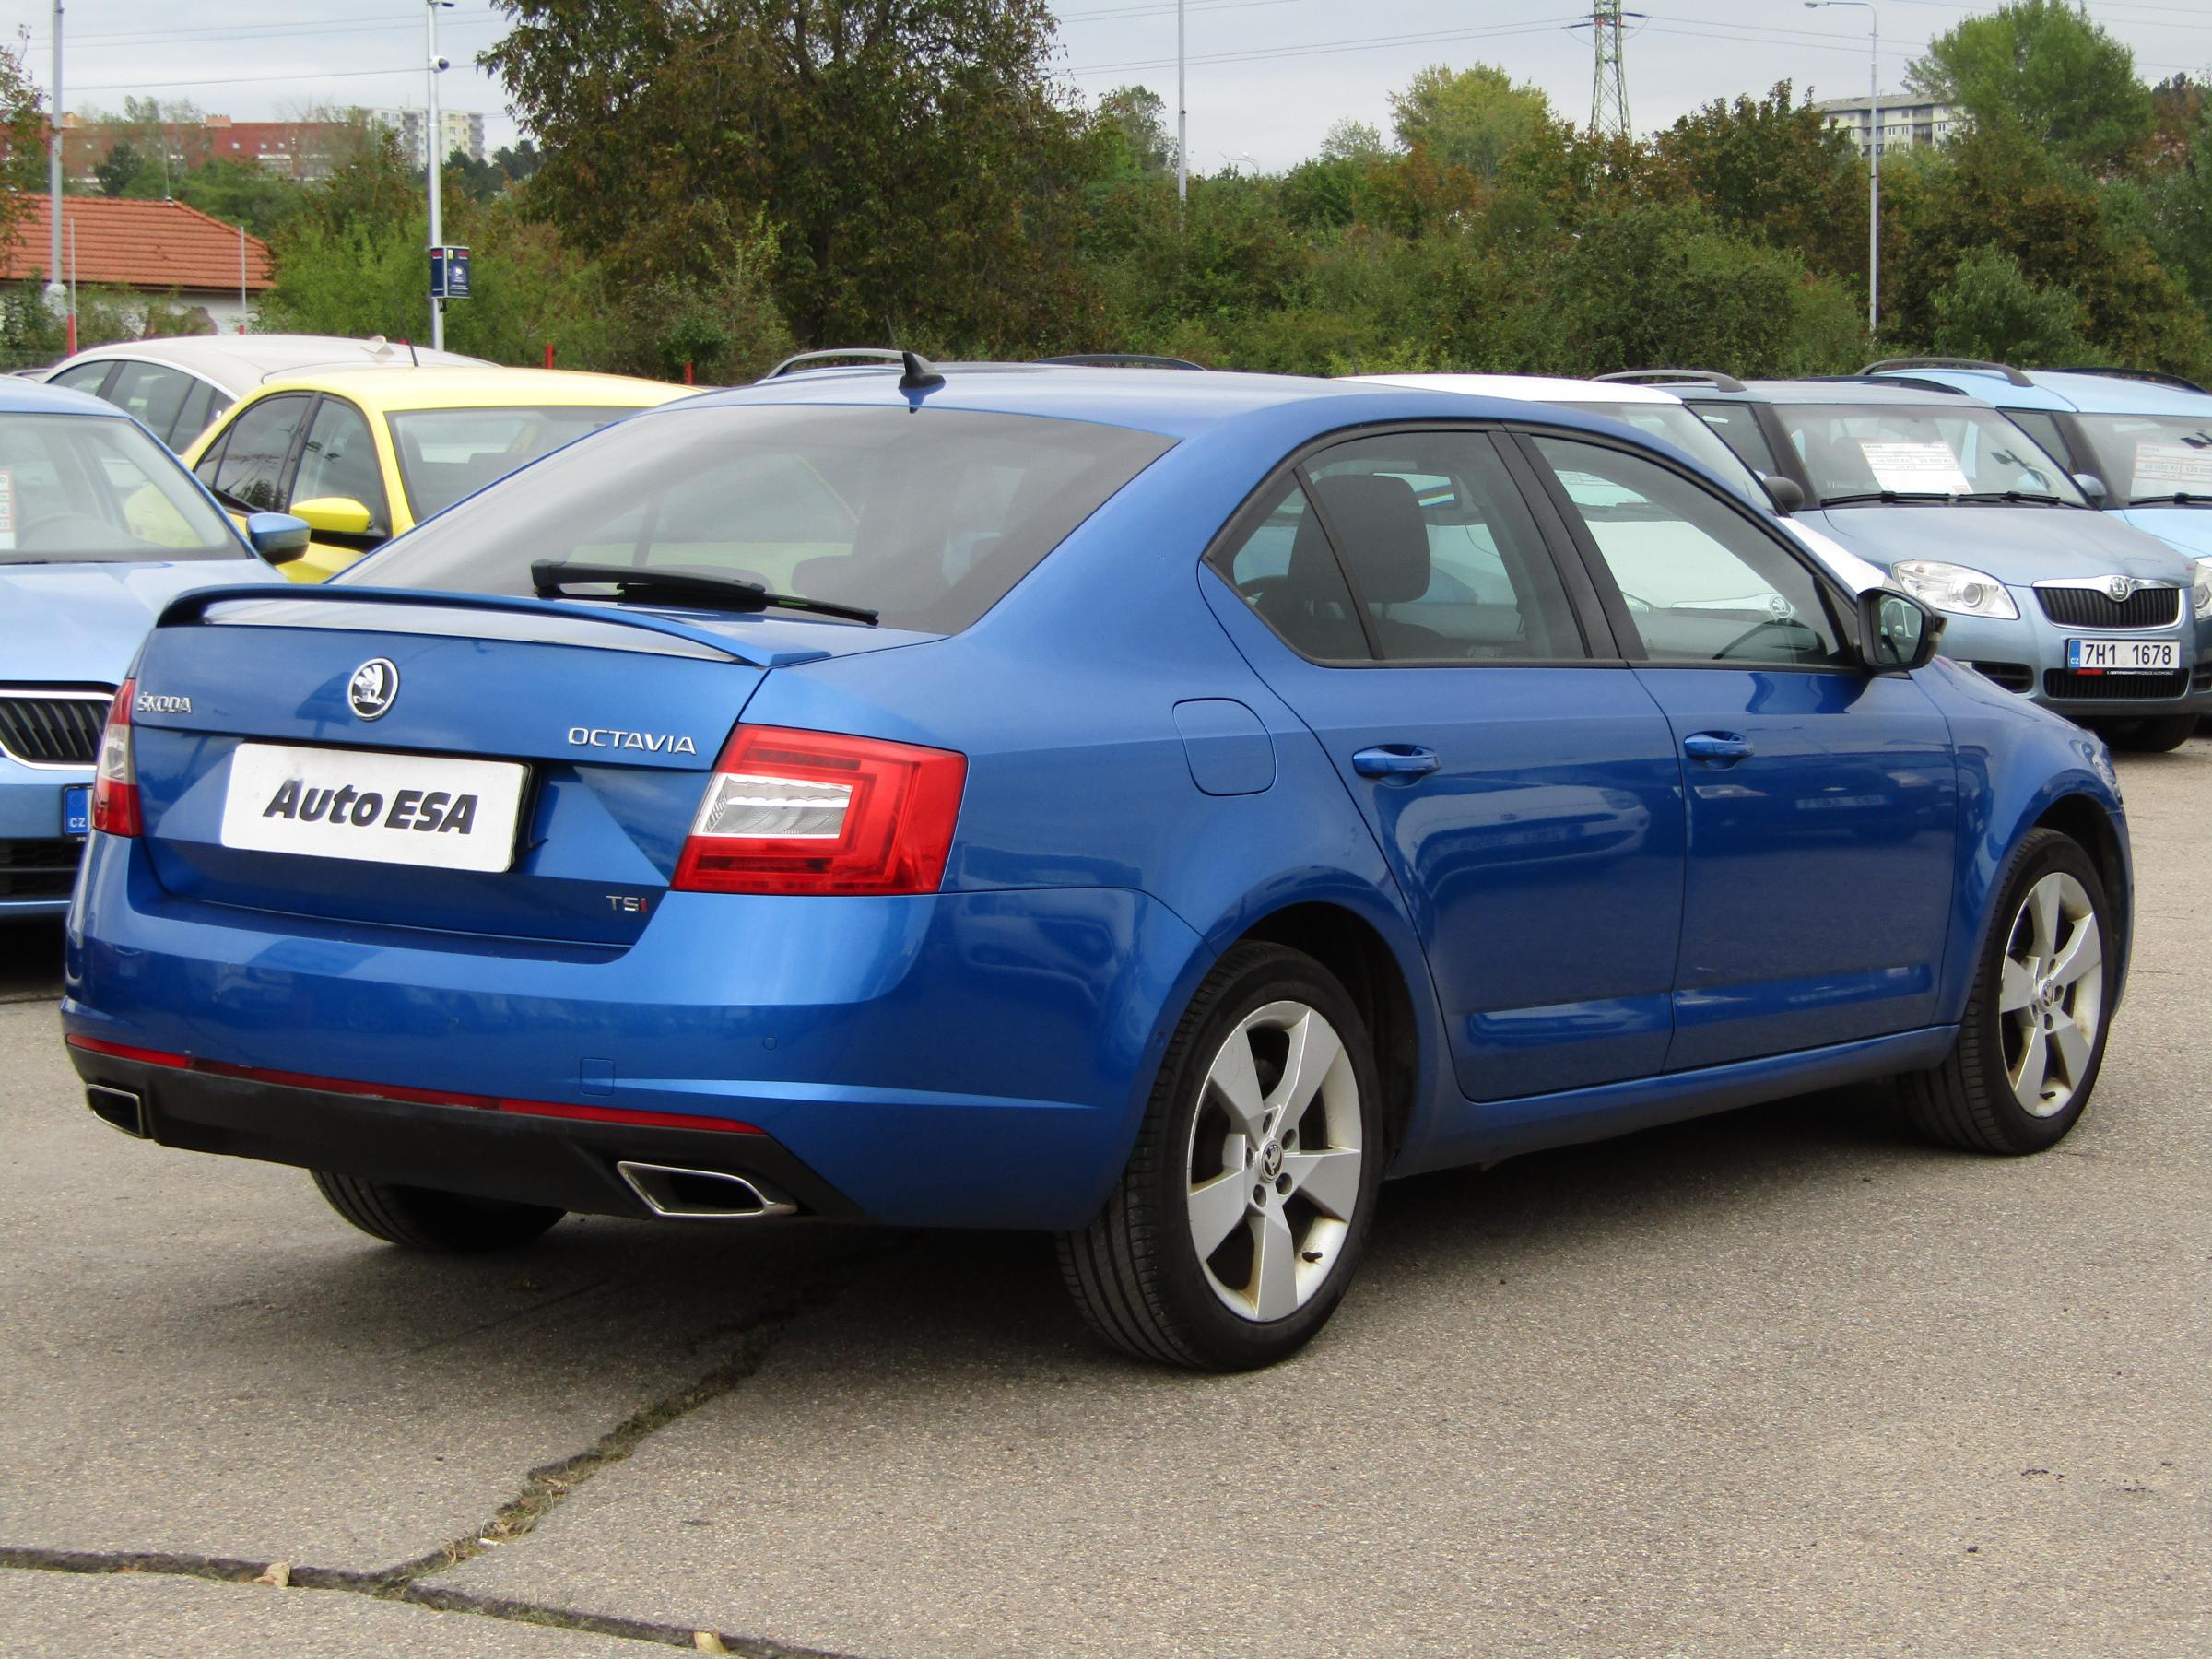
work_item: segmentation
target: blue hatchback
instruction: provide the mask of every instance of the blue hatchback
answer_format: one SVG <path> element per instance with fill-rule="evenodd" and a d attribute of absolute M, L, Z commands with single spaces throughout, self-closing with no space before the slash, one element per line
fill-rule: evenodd
<path fill-rule="evenodd" d="M 1717 478 L 1619 426 L 1558 410 L 1354 382 L 1083 368 L 936 369 L 821 369 L 642 414 L 508 477 L 312 593 L 197 593 L 169 606 L 105 736 L 95 841 L 70 919 L 65 1026 L 95 1112 L 162 1145 L 301 1165 L 347 1219 L 394 1243 L 459 1251 L 522 1243 L 570 1211 L 741 1221 L 784 1216 L 1053 1230 L 1075 1299 L 1101 1335 L 1135 1355 L 1212 1369 L 1266 1363 L 1309 1338 L 1346 1291 L 1385 1176 L 1482 1162 L 1817 1088 L 1894 1077 L 1927 1134 L 1999 1154 L 2050 1147 L 2085 1110 L 2125 974 L 2131 885 L 2127 835 L 2108 754 L 2096 737 L 1933 655 L 1938 618 L 1901 592 L 1851 593 Z"/>
<path fill-rule="evenodd" d="M 88 834 L 95 751 L 117 687 L 158 613 L 176 595 L 197 587 L 279 581 L 189 473 L 131 416 L 84 393 L 0 379 L 0 923 L 64 913 Z M 255 534 L 276 559 L 305 544 L 306 526 L 291 519 L 260 514 Z"/>

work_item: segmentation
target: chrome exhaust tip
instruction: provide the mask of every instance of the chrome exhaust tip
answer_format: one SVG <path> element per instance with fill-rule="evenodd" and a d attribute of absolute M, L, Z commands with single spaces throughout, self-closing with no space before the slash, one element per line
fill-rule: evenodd
<path fill-rule="evenodd" d="M 748 1219 L 796 1215 L 797 1205 L 750 1178 L 724 1171 L 695 1169 L 618 1159 L 616 1170 L 654 1216 L 674 1218 Z"/>
<path fill-rule="evenodd" d="M 92 1083 L 86 1088 L 87 1103 L 93 1113 L 110 1125 L 135 1138 L 151 1139 L 142 1098 L 136 1092 Z"/>

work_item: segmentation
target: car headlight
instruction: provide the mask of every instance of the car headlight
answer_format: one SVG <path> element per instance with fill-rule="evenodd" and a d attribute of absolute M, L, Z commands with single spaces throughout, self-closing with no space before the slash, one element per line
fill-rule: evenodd
<path fill-rule="evenodd" d="M 1902 588 L 1939 612 L 2015 620 L 2020 613 L 2005 585 L 1985 572 L 1944 561 L 1909 560 L 1892 566 L 1892 574 Z"/>
<path fill-rule="evenodd" d="M 2212 559 L 2199 559 L 2193 561 L 2191 595 L 2194 614 L 2199 620 L 2212 615 Z"/>

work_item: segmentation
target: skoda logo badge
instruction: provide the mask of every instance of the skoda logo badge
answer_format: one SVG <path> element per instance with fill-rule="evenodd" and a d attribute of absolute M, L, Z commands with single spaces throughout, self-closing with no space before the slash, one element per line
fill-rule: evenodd
<path fill-rule="evenodd" d="M 2108 580 L 2107 592 L 2113 602 L 2124 602 L 2131 595 L 2136 584 L 2132 579 L 2124 575 L 2114 575 Z"/>
<path fill-rule="evenodd" d="M 362 721 L 374 721 L 388 712 L 395 697 L 399 677 L 396 666 L 388 659 L 379 657 L 366 662 L 356 670 L 348 685 L 347 699 L 353 712 Z"/>

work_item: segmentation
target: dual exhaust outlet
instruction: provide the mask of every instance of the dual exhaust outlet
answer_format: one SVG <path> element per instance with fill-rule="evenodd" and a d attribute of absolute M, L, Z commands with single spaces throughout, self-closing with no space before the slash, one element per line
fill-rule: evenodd
<path fill-rule="evenodd" d="M 687 1219 L 753 1219 L 794 1216 L 798 1205 L 765 1183 L 731 1172 L 632 1160 L 618 1160 L 615 1169 L 654 1217 Z M 143 1098 L 135 1091 L 92 1083 L 86 1090 L 88 1107 L 102 1121 L 136 1139 L 152 1138 Z"/>

